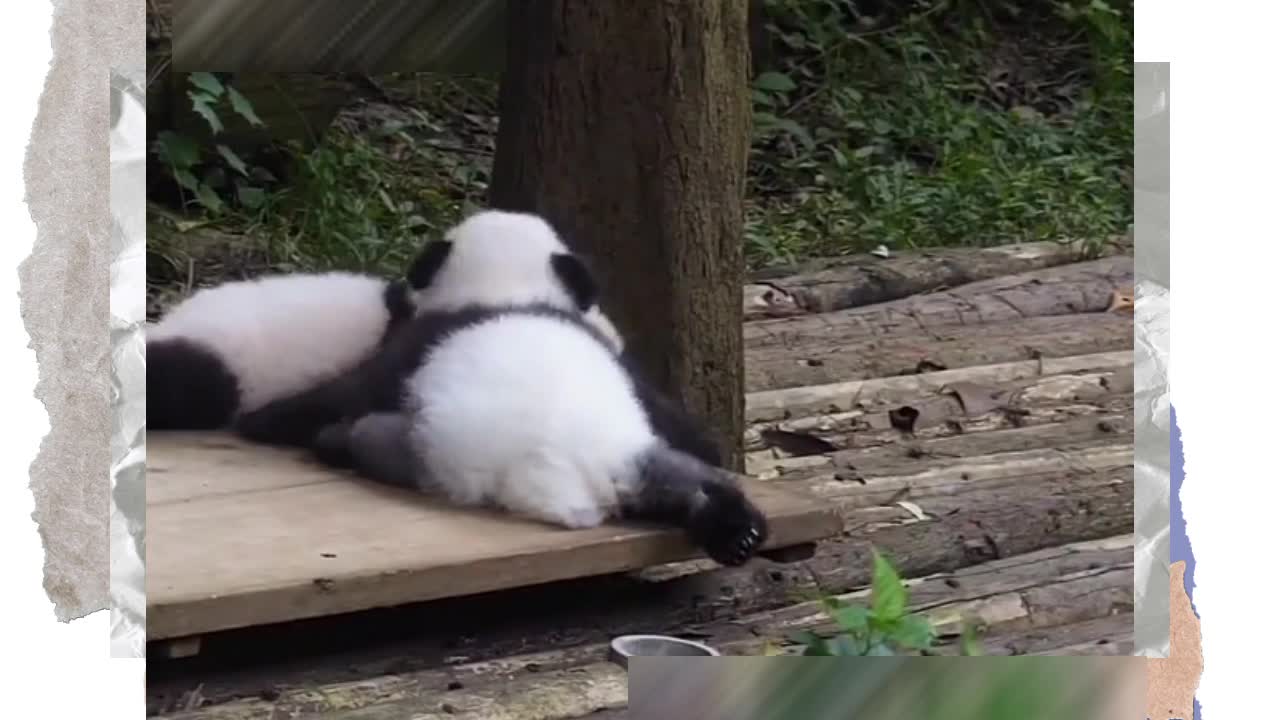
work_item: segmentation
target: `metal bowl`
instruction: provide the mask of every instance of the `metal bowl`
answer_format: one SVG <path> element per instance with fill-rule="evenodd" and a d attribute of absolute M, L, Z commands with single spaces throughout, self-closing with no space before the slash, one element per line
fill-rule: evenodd
<path fill-rule="evenodd" d="M 609 660 L 625 668 L 630 657 L 643 656 L 699 656 L 703 657 L 720 656 L 720 653 L 707 645 L 674 637 L 658 635 L 629 635 L 617 637 L 611 641 L 609 651 Z"/>

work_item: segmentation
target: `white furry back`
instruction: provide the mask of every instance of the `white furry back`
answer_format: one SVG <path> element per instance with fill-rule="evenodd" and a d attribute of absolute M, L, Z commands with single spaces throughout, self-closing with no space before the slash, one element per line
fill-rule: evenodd
<path fill-rule="evenodd" d="M 240 386 L 240 411 L 250 411 L 270 401 L 297 392 L 354 367 L 376 347 L 390 318 L 383 296 L 386 282 L 371 276 L 336 272 L 332 273 L 280 275 L 229 283 L 201 290 L 170 310 L 157 324 L 148 328 L 147 341 L 179 337 L 194 340 L 216 353 L 236 376 Z"/>
<path fill-rule="evenodd" d="M 460 503 L 492 502 L 518 513 L 570 527 L 594 526 L 617 510 L 618 484 L 633 477 L 634 462 L 655 440 L 626 376 L 609 350 L 581 329 L 556 318 L 509 314 L 460 330 L 430 354 L 428 362 L 410 379 L 412 445 L 418 450 L 428 476 Z"/>
<path fill-rule="evenodd" d="M 550 261 L 554 254 L 567 253 L 568 249 L 548 223 L 537 215 L 500 211 L 483 211 L 469 217 L 447 232 L 444 239 L 453 244 L 448 256 L 429 286 L 415 292 L 414 301 L 422 310 L 450 310 L 473 304 L 487 306 L 520 305 L 547 303 L 567 310 L 574 307 L 574 303 L 555 274 Z"/>

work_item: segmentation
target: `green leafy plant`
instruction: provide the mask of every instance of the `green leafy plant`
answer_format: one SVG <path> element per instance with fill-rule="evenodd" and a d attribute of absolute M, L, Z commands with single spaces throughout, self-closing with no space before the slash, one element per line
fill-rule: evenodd
<path fill-rule="evenodd" d="M 784 262 L 793 257 L 864 252 L 881 244 L 897 249 L 944 245 L 986 245 L 1025 240 L 1081 239 L 1100 242 L 1132 223 L 1132 194 L 1127 179 L 1132 173 L 1132 5 L 1118 0 L 941 0 L 880 6 L 872 16 L 857 0 L 766 0 L 767 30 L 777 51 L 771 67 L 756 76 L 752 90 L 755 128 L 749 172 L 747 256 L 753 266 Z"/>
<path fill-rule="evenodd" d="M 933 624 L 924 616 L 907 612 L 908 592 L 899 575 L 890 562 L 878 551 L 873 551 L 872 592 L 870 608 L 829 597 L 822 597 L 823 608 L 839 629 L 832 637 L 822 637 L 812 632 L 801 633 L 796 639 L 805 646 L 804 656 L 890 656 L 914 652 L 928 652 L 936 644 L 938 637 Z M 976 634 L 971 627 L 965 626 L 961 652 L 965 655 L 980 655 Z"/>
<path fill-rule="evenodd" d="M 264 168 L 251 168 L 229 145 L 217 141 L 226 129 L 222 116 L 228 111 L 238 115 L 252 126 L 263 126 L 262 122 L 255 112 L 250 101 L 233 87 L 225 84 L 211 73 L 199 72 L 189 74 L 187 95 L 194 111 L 206 122 L 214 139 L 212 152 L 189 136 L 168 130 L 158 133 L 151 150 L 164 164 L 179 187 L 192 194 L 192 200 L 209 213 L 218 214 L 226 208 L 218 190 L 232 190 L 239 205 L 251 209 L 260 208 L 266 200 L 266 193 L 259 183 L 274 179 Z M 231 170 L 230 189 L 226 170 Z"/>

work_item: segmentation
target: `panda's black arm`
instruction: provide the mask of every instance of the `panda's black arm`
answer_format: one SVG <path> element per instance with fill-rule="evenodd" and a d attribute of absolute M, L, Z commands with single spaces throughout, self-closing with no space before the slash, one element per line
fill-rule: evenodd
<path fill-rule="evenodd" d="M 242 416 L 235 424 L 236 430 L 248 439 L 265 444 L 297 446 L 309 445 L 322 428 L 346 420 L 352 420 L 373 412 L 389 412 L 399 409 L 404 381 L 421 363 L 425 350 L 447 333 L 471 320 L 478 312 L 454 312 L 422 315 L 404 324 L 370 357 L 352 371 L 295 395 L 277 400 Z"/>
<path fill-rule="evenodd" d="M 256 442 L 273 445 L 304 446 L 310 444 L 319 430 L 346 418 L 360 415 L 366 403 L 359 376 L 351 373 L 297 394 L 277 400 L 241 416 L 235 423 L 235 430 L 246 438 Z"/>

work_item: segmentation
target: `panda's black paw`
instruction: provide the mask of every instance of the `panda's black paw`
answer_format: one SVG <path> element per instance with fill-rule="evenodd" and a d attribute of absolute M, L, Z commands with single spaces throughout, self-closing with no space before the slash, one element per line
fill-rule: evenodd
<path fill-rule="evenodd" d="M 311 450 L 316 459 L 323 463 L 332 467 L 343 468 L 351 468 L 354 463 L 350 440 L 351 428 L 351 423 L 344 422 L 330 425 L 323 428 L 317 432 L 311 443 Z"/>
<path fill-rule="evenodd" d="M 693 515 L 688 529 L 693 539 L 714 561 L 727 566 L 739 566 L 747 562 L 768 538 L 768 526 L 763 515 L 736 485 L 725 483 L 707 484 L 703 489 L 707 500 Z"/>
<path fill-rule="evenodd" d="M 273 445 L 304 446 L 313 438 L 312 429 L 301 426 L 292 419 L 288 404 L 282 401 L 276 401 L 239 417 L 235 424 L 235 430 L 242 436 L 257 443 Z"/>

